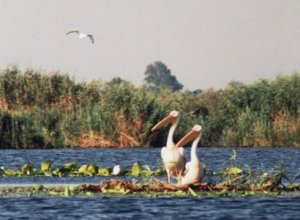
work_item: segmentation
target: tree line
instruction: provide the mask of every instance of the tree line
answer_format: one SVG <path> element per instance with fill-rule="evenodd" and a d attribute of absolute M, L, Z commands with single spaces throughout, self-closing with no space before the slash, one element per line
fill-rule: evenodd
<path fill-rule="evenodd" d="M 156 62 L 148 66 L 145 73 L 145 85 L 136 86 L 120 78 L 115 78 L 109 82 L 104 82 L 97 80 L 82 82 L 77 82 L 68 75 L 60 72 L 48 72 L 41 70 L 29 69 L 22 71 L 17 66 L 12 66 L 0 71 L 0 148 L 32 148 L 67 147 L 88 147 L 99 146 L 132 147 L 149 146 L 162 147 L 165 143 L 168 127 L 151 134 L 151 127 L 171 111 L 175 109 L 181 112 L 181 117 L 174 137 L 175 143 L 197 123 L 202 125 L 204 130 L 201 142 L 201 146 L 300 146 L 300 74 L 296 72 L 288 76 L 279 75 L 275 80 L 267 80 L 263 79 L 251 84 L 244 84 L 240 82 L 231 82 L 223 89 L 213 89 L 190 91 L 182 91 L 182 86 L 166 66 Z M 156 71 L 163 66 L 161 75 Z M 165 77 L 166 81 L 154 81 Z M 153 77 L 156 73 L 157 78 Z"/>

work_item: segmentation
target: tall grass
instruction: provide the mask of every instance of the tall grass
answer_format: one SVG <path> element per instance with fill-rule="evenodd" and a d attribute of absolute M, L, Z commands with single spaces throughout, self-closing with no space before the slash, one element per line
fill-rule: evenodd
<path fill-rule="evenodd" d="M 178 141 L 195 123 L 203 124 L 204 132 L 201 144 L 207 146 L 300 146 L 300 73 L 295 73 L 290 76 L 279 76 L 273 81 L 264 80 L 248 85 L 237 82 L 231 82 L 225 89 L 219 90 L 210 89 L 203 91 L 199 90 L 195 91 L 174 92 L 164 89 L 152 91 L 145 86 L 136 87 L 129 82 L 117 78 L 107 83 L 101 81 L 77 82 L 66 74 L 58 72 L 49 73 L 41 70 L 28 69 L 23 72 L 15 66 L 12 66 L 0 71 L 0 148 L 32 148 L 81 146 L 79 147 L 98 146 L 136 147 L 141 146 L 161 146 L 165 144 L 168 127 L 154 133 L 150 132 L 152 126 L 174 109 L 181 111 L 181 118 L 174 139 Z"/>

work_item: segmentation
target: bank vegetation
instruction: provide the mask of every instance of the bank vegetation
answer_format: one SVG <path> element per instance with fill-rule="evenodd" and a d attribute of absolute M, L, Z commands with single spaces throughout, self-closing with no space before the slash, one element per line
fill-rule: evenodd
<path fill-rule="evenodd" d="M 204 130 L 201 142 L 201 146 L 256 146 L 260 147 L 271 146 L 300 146 L 300 74 L 280 75 L 274 80 L 267 80 L 263 79 L 251 84 L 244 84 L 240 82 L 232 82 L 222 89 L 213 89 L 201 90 L 201 84 L 198 91 L 173 91 L 166 88 L 155 89 L 147 87 L 146 85 L 136 86 L 119 78 L 106 82 L 96 80 L 81 82 L 77 82 L 68 74 L 57 72 L 48 72 L 41 70 L 29 69 L 22 71 L 15 65 L 0 71 L 0 148 L 98 147 L 142 147 L 149 146 L 160 147 L 165 144 L 168 127 L 154 133 L 150 131 L 152 126 L 164 117 L 172 110 L 176 109 L 181 112 L 181 117 L 174 139 L 178 140 L 197 123 L 202 125 Z"/>

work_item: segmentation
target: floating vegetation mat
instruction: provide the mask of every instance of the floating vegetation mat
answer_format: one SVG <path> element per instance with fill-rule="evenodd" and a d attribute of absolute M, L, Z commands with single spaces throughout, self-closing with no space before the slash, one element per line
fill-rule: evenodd
<path fill-rule="evenodd" d="M 152 183 L 143 185 L 137 184 L 133 184 L 128 181 L 115 179 L 111 179 L 109 180 L 103 180 L 100 184 L 96 185 L 82 185 L 82 190 L 86 192 L 98 193 L 123 194 L 130 194 L 152 196 L 164 195 L 181 196 L 205 196 L 214 195 L 219 196 L 242 195 L 261 195 L 259 194 L 278 195 L 282 193 L 293 192 L 300 193 L 300 185 L 291 185 L 287 186 L 281 185 L 267 185 L 263 187 L 256 187 L 252 185 L 246 185 L 248 184 L 240 185 L 224 183 L 217 184 L 209 183 L 198 183 L 186 185 L 175 185 L 167 184 L 159 180 L 152 179 Z"/>
<path fill-rule="evenodd" d="M 66 197 L 73 196 L 136 196 L 147 197 L 170 196 L 193 196 L 197 197 L 206 196 L 265 196 L 276 196 L 280 195 L 285 196 L 300 196 L 300 185 L 296 184 L 287 186 L 283 185 L 268 185 L 261 187 L 246 184 L 241 185 L 222 183 L 218 184 L 208 183 L 198 183 L 187 185 L 170 185 L 151 177 L 151 183 L 147 184 L 143 184 L 133 183 L 125 180 L 115 179 L 104 180 L 98 184 L 68 185 L 58 185 L 54 184 L 44 185 L 36 184 L 38 185 L 8 186 L 4 186 L 0 187 L 0 197 L 19 196 L 62 196 Z"/>
<path fill-rule="evenodd" d="M 282 195 L 300 196 L 300 185 L 296 182 L 300 176 L 299 172 L 294 178 L 288 178 L 285 174 L 285 166 L 282 164 L 273 168 L 269 173 L 261 170 L 253 170 L 246 165 L 240 166 L 236 163 L 236 153 L 234 150 L 231 159 L 232 161 L 231 166 L 219 171 L 207 171 L 206 176 L 216 180 L 205 183 L 197 183 L 186 185 L 177 185 L 167 184 L 156 177 L 165 177 L 166 174 L 164 169 L 160 168 L 153 170 L 147 165 L 143 165 L 138 162 L 134 163 L 130 169 L 126 169 L 120 168 L 116 174 L 112 168 L 99 167 L 97 164 L 86 164 L 79 166 L 75 162 L 65 164 L 59 167 L 53 168 L 51 161 L 46 161 L 41 164 L 40 168 L 36 168 L 30 163 L 25 164 L 17 170 L 7 169 L 2 167 L 0 170 L 0 177 L 39 176 L 61 177 L 72 176 L 115 176 L 111 178 L 104 180 L 98 184 L 68 185 L 47 184 L 43 185 L 38 184 L 34 185 L 0 185 L 0 196 L 62 196 L 82 196 L 105 195 L 140 196 L 154 197 L 161 196 L 239 196 Z M 121 176 L 129 176 L 133 177 L 130 181 L 126 180 Z M 119 176 L 117 180 L 116 176 Z"/>
<path fill-rule="evenodd" d="M 153 176 L 155 175 L 137 178 L 133 178 L 129 181 L 121 178 L 119 179 L 114 178 L 103 180 L 98 184 L 66 185 L 47 184 L 45 185 L 9 185 L 0 187 L 0 196 L 14 196 L 18 195 L 29 196 L 90 196 L 99 195 L 138 196 L 154 197 L 161 196 L 262 196 L 282 195 L 285 196 L 300 196 L 300 185 L 295 182 L 298 176 L 290 179 L 285 176 L 284 165 L 274 167 L 270 173 L 264 172 L 254 173 L 251 169 L 247 170 L 243 170 L 236 166 L 232 166 L 218 172 L 215 171 L 208 174 L 218 176 L 222 182 L 214 183 L 206 183 L 200 182 L 187 185 L 179 185 L 167 184 Z M 132 169 L 131 174 L 137 172 L 139 166 L 135 163 Z M 282 183 L 282 179 L 286 179 L 287 184 Z M 143 170 L 140 166 L 141 175 Z"/>

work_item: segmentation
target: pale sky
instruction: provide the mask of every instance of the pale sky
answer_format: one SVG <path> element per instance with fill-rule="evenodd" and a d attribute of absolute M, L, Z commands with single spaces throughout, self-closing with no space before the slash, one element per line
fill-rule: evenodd
<path fill-rule="evenodd" d="M 231 80 L 249 83 L 256 81 L 261 78 L 273 79 L 279 74 L 290 74 L 296 70 L 300 71 L 300 0 L 0 0 L 0 68 L 4 69 L 10 64 L 17 64 L 22 68 L 31 67 L 53 71 L 57 70 L 68 73 L 78 81 L 92 79 L 100 79 L 108 81 L 115 77 L 120 77 L 137 85 L 142 85 L 146 66 L 156 61 L 163 61 L 171 70 L 173 75 L 188 89 L 224 88 Z M 80 39 L 73 35 L 65 35 L 69 30 L 78 30 L 95 35 L 95 44 L 91 44 L 88 38 Z"/>

